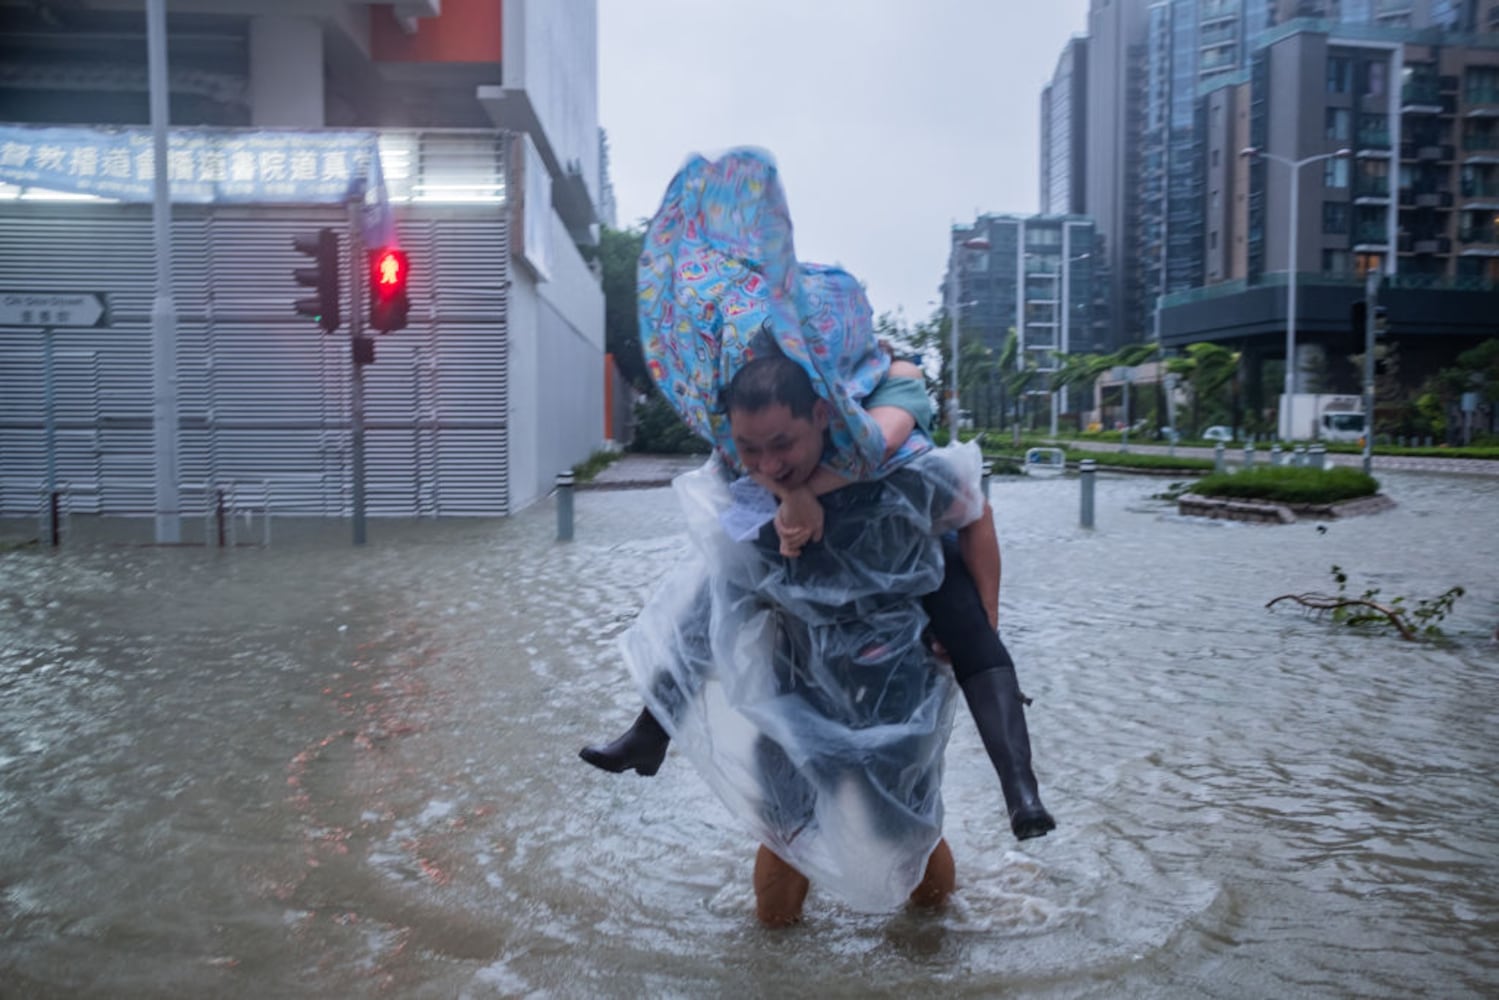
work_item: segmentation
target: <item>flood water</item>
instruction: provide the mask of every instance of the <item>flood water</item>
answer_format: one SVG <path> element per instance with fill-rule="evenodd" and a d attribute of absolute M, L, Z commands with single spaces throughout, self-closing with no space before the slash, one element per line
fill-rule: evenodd
<path fill-rule="evenodd" d="M 682 548 L 669 490 L 580 493 L 575 542 L 556 545 L 550 503 L 505 521 L 370 525 L 370 545 L 355 551 L 342 525 L 313 538 L 233 551 L 96 544 L 0 552 L 0 997 L 678 997 L 727 996 L 1321 997 L 1494 996 L 1499 986 L 1499 479 L 1382 475 L 1395 510 L 1327 525 L 1251 526 L 1177 518 L 1154 478 L 1101 478 L 1096 531 L 1079 530 L 1077 480 L 995 479 L 992 490 L 1004 553 L 1002 625 L 1028 694 L 1038 773 L 1059 830 L 1020 845 L 1009 836 L 998 785 L 963 708 L 947 755 L 946 807 L 960 888 L 941 913 L 853 914 L 814 887 L 801 927 L 768 933 L 753 921 L 752 844 L 675 753 L 654 779 L 602 774 L 576 760 L 579 745 L 622 728 L 637 710 L 613 642 Z M 1331 589 L 1333 563 L 1350 572 L 1350 588 L 1413 601 L 1465 585 L 1441 644 L 1407 644 L 1388 632 L 1365 634 L 1264 603 L 1281 593 Z"/>

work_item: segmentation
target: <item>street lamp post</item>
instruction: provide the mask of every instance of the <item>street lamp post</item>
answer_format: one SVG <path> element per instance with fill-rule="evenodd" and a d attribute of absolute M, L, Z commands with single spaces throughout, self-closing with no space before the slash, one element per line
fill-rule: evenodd
<path fill-rule="evenodd" d="M 955 252 L 952 256 L 948 286 L 949 313 L 951 330 L 950 386 L 949 391 L 948 426 L 952 442 L 957 442 L 959 426 L 959 357 L 960 347 L 959 330 L 961 305 L 958 292 L 958 279 L 960 254 Z M 957 246 L 957 250 L 988 251 L 992 246 L 986 237 L 973 237 L 962 241 Z"/>
<path fill-rule="evenodd" d="M 1091 251 L 1067 258 L 1062 264 L 1059 320 L 1054 340 L 1059 354 L 1064 357 L 1070 353 L 1070 284 L 1071 264 L 1091 258 Z M 1059 431 L 1059 415 L 1064 403 L 1065 388 L 1059 389 L 1054 387 L 1051 396 L 1050 432 L 1051 438 L 1057 438 Z M 1053 384 L 1055 380 L 1056 357 L 1053 361 Z"/>
<path fill-rule="evenodd" d="M 1296 361 L 1295 356 L 1297 313 L 1297 288 L 1299 201 L 1299 179 L 1301 169 L 1310 164 L 1336 158 L 1351 157 L 1351 150 L 1347 148 L 1294 160 L 1251 146 L 1241 150 L 1241 155 L 1247 158 L 1261 157 L 1284 165 L 1290 169 L 1289 203 L 1289 231 L 1287 281 L 1288 285 L 1287 302 L 1286 364 L 1283 407 L 1289 406 L 1296 387 Z"/>

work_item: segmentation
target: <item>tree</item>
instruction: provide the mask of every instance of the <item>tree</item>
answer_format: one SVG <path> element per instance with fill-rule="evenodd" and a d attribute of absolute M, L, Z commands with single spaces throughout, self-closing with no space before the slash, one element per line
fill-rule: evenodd
<path fill-rule="evenodd" d="M 605 299 L 605 344 L 620 374 L 640 392 L 653 392 L 652 381 L 645 367 L 640 341 L 637 301 L 637 266 L 643 247 L 644 229 L 615 230 L 605 227 L 601 232 L 596 254 L 602 269 L 602 287 Z"/>
<path fill-rule="evenodd" d="M 948 328 L 945 317 L 938 312 L 925 321 L 910 326 L 902 313 L 885 313 L 877 317 L 874 325 L 876 338 L 889 344 L 898 357 L 914 358 L 923 371 L 929 394 L 938 400 L 945 398 L 945 388 L 947 384 Z M 945 408 L 937 406 L 937 419 L 946 420 Z"/>
<path fill-rule="evenodd" d="M 1237 389 L 1241 354 L 1214 343 L 1200 342 L 1187 346 L 1184 354 L 1169 359 L 1166 363 L 1167 371 L 1182 378 L 1191 398 L 1192 415 L 1190 424 L 1192 433 L 1196 434 L 1205 423 L 1228 422 L 1237 427 Z M 1225 394 L 1225 388 L 1229 388 L 1232 394 Z"/>
<path fill-rule="evenodd" d="M 1490 410 L 1499 403 L 1499 338 L 1491 338 L 1480 345 L 1458 355 L 1454 366 L 1443 369 L 1426 381 L 1417 405 L 1428 418 L 1428 422 L 1438 436 L 1455 437 L 1458 429 L 1466 426 L 1460 408 L 1462 396 L 1469 392 L 1476 392 L 1483 409 Z"/>
<path fill-rule="evenodd" d="M 1116 367 L 1133 367 L 1153 357 L 1156 352 L 1155 346 L 1148 344 L 1135 344 L 1126 346 L 1107 354 L 1087 353 L 1059 355 L 1057 370 L 1052 373 L 1051 384 L 1053 390 L 1072 386 L 1090 387 L 1101 377 Z M 1078 411 L 1079 431 L 1083 429 L 1082 407 Z"/>

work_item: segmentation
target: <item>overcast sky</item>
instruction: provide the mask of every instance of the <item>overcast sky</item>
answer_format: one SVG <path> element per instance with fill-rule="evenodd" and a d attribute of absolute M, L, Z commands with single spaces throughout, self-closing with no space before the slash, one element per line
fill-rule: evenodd
<path fill-rule="evenodd" d="M 625 226 L 652 216 L 672 175 L 691 151 L 712 153 L 737 145 L 759 145 L 775 154 L 787 194 L 799 259 L 841 264 L 865 282 L 876 314 L 902 309 L 911 323 L 932 314 L 945 267 L 948 227 L 983 212 L 1035 213 L 1038 209 L 1039 97 L 1068 38 L 1086 32 L 1086 0 L 599 0 L 600 122 L 608 131 L 619 225 Z"/>

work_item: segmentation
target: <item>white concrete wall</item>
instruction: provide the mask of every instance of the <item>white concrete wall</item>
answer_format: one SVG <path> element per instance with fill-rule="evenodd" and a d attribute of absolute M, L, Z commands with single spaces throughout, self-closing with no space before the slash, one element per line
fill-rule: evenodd
<path fill-rule="evenodd" d="M 597 204 L 600 182 L 598 130 L 598 49 L 596 0 L 504 0 L 503 86 L 526 90 L 548 140 L 565 170 L 569 164 L 579 163 L 592 200 Z"/>
<path fill-rule="evenodd" d="M 323 30 L 319 21 L 305 17 L 267 15 L 250 18 L 249 33 L 251 121 L 253 125 L 305 128 L 319 128 L 325 124 Z"/>
<path fill-rule="evenodd" d="M 569 469 L 602 446 L 604 437 L 604 302 L 601 288 L 555 213 L 547 210 L 554 231 L 551 280 L 538 283 L 523 264 L 513 266 L 508 321 L 510 343 L 508 373 L 510 443 L 509 448 L 511 510 L 516 511 L 545 496 L 552 488 L 556 474 Z"/>

